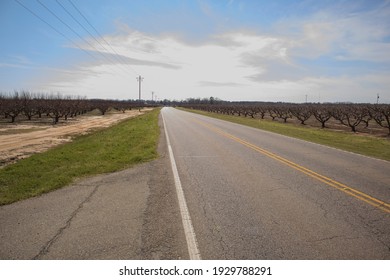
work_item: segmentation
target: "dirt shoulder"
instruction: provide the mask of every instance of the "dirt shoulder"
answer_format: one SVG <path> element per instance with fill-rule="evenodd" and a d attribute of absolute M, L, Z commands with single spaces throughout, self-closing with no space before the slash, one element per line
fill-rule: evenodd
<path fill-rule="evenodd" d="M 0 167 L 10 164 L 27 157 L 33 154 L 45 151 L 55 146 L 71 141 L 74 136 L 86 134 L 92 130 L 108 127 L 123 120 L 131 118 L 142 114 L 151 109 L 144 109 L 140 112 L 137 110 L 126 111 L 125 113 L 119 112 L 112 112 L 105 115 L 97 116 L 80 116 L 62 124 L 54 125 L 15 124 L 2 125 L 0 128 Z"/>

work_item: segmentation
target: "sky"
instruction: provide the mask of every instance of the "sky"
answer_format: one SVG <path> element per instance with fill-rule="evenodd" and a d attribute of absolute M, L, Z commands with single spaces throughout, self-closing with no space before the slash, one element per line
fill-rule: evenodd
<path fill-rule="evenodd" d="M 320 102 L 390 103 L 390 0 L 322 0 L 134 0 L 0 0 L 0 92 L 10 92 L 22 90 L 106 99 L 138 99 L 139 89 L 137 77 L 142 76 L 141 89 L 142 100 L 156 99 L 184 100 L 188 98 L 216 98 L 233 101 Z"/>

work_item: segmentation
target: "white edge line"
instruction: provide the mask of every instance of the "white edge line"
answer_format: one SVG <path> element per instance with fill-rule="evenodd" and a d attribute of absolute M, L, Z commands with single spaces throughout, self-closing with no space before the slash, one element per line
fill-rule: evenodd
<path fill-rule="evenodd" d="M 170 142 L 163 113 L 161 112 L 168 149 L 170 160 L 174 178 L 181 216 L 185 234 L 190 260 L 201 260 L 201 256 L 199 251 L 195 233 L 193 227 L 188 209 L 183 190 L 173 153 Z"/>

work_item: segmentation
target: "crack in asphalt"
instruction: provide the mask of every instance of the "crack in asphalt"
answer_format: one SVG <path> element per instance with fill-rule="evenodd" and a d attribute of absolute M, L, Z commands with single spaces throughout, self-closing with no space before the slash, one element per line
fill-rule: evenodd
<path fill-rule="evenodd" d="M 376 219 L 370 220 L 366 222 L 362 220 L 365 225 L 370 231 L 372 233 L 373 233 L 376 238 L 376 240 L 385 246 L 388 250 L 390 253 L 390 243 L 386 237 L 389 233 L 385 231 L 383 231 L 380 227 L 376 227 L 376 230 L 372 230 L 375 228 L 372 225 L 376 223 L 380 222 L 385 219 L 386 216 L 384 215 L 381 217 Z"/>
<path fill-rule="evenodd" d="M 219 228 L 219 227 L 212 216 L 211 216 L 207 210 L 207 205 L 204 193 L 202 188 L 198 187 L 197 190 L 195 190 L 198 194 L 200 198 L 201 207 L 203 214 L 204 217 L 209 221 L 212 226 L 210 229 L 210 232 L 214 237 L 220 245 L 221 250 L 223 254 L 223 259 L 227 259 L 228 255 L 227 252 L 229 251 L 229 247 L 227 243 L 224 239 Z M 195 181 L 197 186 L 200 186 L 200 184 L 196 177 L 193 178 L 194 182 Z"/>
<path fill-rule="evenodd" d="M 315 243 L 319 242 L 328 241 L 339 238 L 347 240 L 353 240 L 361 238 L 361 237 L 357 236 L 359 237 L 349 237 L 341 235 L 336 235 L 328 237 L 327 237 L 315 240 L 307 241 L 307 242 L 311 243 Z"/>
<path fill-rule="evenodd" d="M 320 239 L 309 241 L 307 242 L 320 242 L 332 240 L 336 238 L 344 238 L 344 236 L 343 236 L 336 235 L 332 236 Z"/>
<path fill-rule="evenodd" d="M 94 188 L 90 193 L 78 206 L 71 214 L 69 218 L 66 222 L 64 226 L 60 228 L 54 236 L 45 244 L 37 255 L 32 258 L 35 260 L 40 259 L 41 257 L 45 255 L 49 252 L 50 248 L 62 235 L 65 230 L 70 227 L 72 221 L 77 215 L 84 206 L 84 204 L 90 201 L 92 197 L 97 191 L 101 185 L 102 184 L 98 184 Z M 85 185 L 80 185 L 80 187 L 81 187 Z"/>
<path fill-rule="evenodd" d="M 324 205 L 325 204 L 318 201 L 314 201 L 314 203 L 316 203 L 323 212 L 323 217 L 326 219 L 328 219 L 329 209 L 326 209 Z"/>

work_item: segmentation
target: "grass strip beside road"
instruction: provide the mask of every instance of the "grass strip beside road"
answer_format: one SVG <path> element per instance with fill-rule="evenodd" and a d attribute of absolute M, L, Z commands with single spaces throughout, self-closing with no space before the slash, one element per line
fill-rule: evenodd
<path fill-rule="evenodd" d="M 150 161 L 158 156 L 157 149 L 159 134 L 158 118 L 160 110 L 159 108 L 140 116 L 122 122 L 109 128 L 96 131 L 90 134 L 76 137 L 72 142 L 59 146 L 42 153 L 33 155 L 16 163 L 0 169 L 0 205 L 8 204 L 23 199 L 39 195 L 62 187 L 71 183 L 77 178 L 118 171 L 132 166 L 139 163 Z"/>
<path fill-rule="evenodd" d="M 325 129 L 309 127 L 300 125 L 280 123 L 276 121 L 255 119 L 238 116 L 226 115 L 201 111 L 179 108 L 187 111 L 227 121 L 260 129 L 300 139 L 307 141 L 332 147 L 384 160 L 390 161 L 390 140 L 378 137 L 358 135 L 348 132 L 334 131 Z"/>

